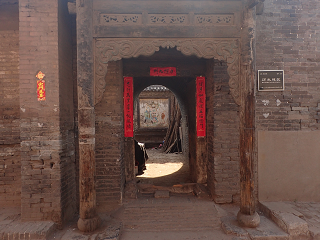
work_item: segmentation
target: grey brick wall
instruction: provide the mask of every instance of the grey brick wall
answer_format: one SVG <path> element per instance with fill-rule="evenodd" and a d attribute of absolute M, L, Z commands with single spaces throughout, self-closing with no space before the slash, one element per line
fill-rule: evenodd
<path fill-rule="evenodd" d="M 2 1 L 0 4 L 0 60 L 0 102 L 0 206 L 19 206 L 21 202 L 21 180 L 20 147 L 20 117 L 19 94 L 19 52 L 18 11 L 18 5 L 16 1 Z"/>
<path fill-rule="evenodd" d="M 284 70 L 285 78 L 285 90 L 282 92 L 257 92 L 256 101 L 256 122 L 258 130 L 273 130 L 277 131 L 298 130 L 314 130 L 319 129 L 319 106 L 320 100 L 319 96 L 320 84 L 320 29 L 319 12 L 320 2 L 316 0 L 297 0 L 293 1 L 289 0 L 278 1 L 274 0 L 267 0 L 264 4 L 264 14 L 257 16 L 257 27 L 256 62 L 257 70 L 268 69 L 277 69 Z"/>
<path fill-rule="evenodd" d="M 207 88 L 207 108 L 212 108 L 207 116 L 208 132 L 208 147 L 208 187 L 215 202 L 220 203 L 228 203 L 238 201 L 238 195 L 240 191 L 239 184 L 240 179 L 239 160 L 239 108 L 231 96 L 228 83 L 229 79 L 226 63 L 214 60 L 213 73 L 214 84 L 210 83 L 210 79 L 208 79 Z"/>
<path fill-rule="evenodd" d="M 124 144 L 123 121 L 123 88 L 122 65 L 122 61 L 108 62 L 108 72 L 106 78 L 107 86 L 102 99 L 95 107 L 96 119 L 96 180 L 97 202 L 98 206 L 102 207 L 111 203 L 121 203 L 125 178 L 124 169 Z"/>
<path fill-rule="evenodd" d="M 66 6 L 64 1 L 44 1 L 36 0 L 28 1 L 20 0 L 20 81 L 21 151 L 22 194 L 21 215 L 22 220 L 52 220 L 60 224 L 75 212 L 75 185 L 74 154 L 73 95 L 71 42 L 68 29 L 65 24 Z M 37 101 L 36 88 L 36 75 L 39 70 L 45 73 L 46 89 L 46 101 L 41 102 Z"/>

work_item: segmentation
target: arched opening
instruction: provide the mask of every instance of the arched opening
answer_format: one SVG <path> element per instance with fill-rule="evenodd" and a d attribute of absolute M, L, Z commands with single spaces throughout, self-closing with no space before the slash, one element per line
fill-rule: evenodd
<path fill-rule="evenodd" d="M 181 184 L 190 182 L 188 151 L 188 142 L 184 142 L 188 137 L 187 123 L 185 123 L 186 115 L 181 113 L 180 106 L 183 102 L 179 102 L 171 90 L 162 85 L 151 85 L 139 92 L 135 92 L 134 108 L 135 148 L 136 164 L 137 182 L 144 184 L 152 184 L 158 186 L 172 186 L 176 184 Z M 146 155 L 148 160 L 144 163 L 145 157 Z M 141 153 L 146 150 L 147 155 Z"/>
<path fill-rule="evenodd" d="M 206 170 L 206 157 L 205 153 L 206 145 L 206 138 L 201 139 L 203 143 L 198 144 L 198 139 L 196 133 L 196 78 L 199 76 L 205 76 L 207 72 L 206 68 L 208 60 L 202 59 L 195 57 L 187 57 L 175 49 L 161 49 L 150 57 L 141 56 L 137 58 L 123 59 L 123 76 L 128 76 L 133 77 L 134 87 L 135 110 L 138 117 L 140 109 L 141 103 L 145 104 L 148 99 L 150 102 L 159 100 L 164 101 L 169 98 L 167 94 L 152 92 L 146 93 L 149 86 L 160 85 L 170 90 L 181 111 L 181 126 L 180 130 L 183 140 L 180 147 L 181 157 L 178 161 L 175 156 L 169 163 L 163 159 L 169 157 L 156 157 L 148 162 L 154 165 L 161 164 L 162 168 L 166 164 L 175 166 L 165 172 L 160 174 L 160 169 L 149 182 L 146 180 L 147 176 L 138 177 L 143 182 L 160 184 L 161 185 L 172 185 L 187 182 L 198 182 L 205 183 L 207 175 Z M 161 135 L 161 128 L 156 131 L 149 129 L 149 133 L 141 128 L 146 125 L 139 119 L 135 119 L 135 137 L 138 141 L 145 142 L 146 147 L 156 147 L 156 145 L 152 146 L 152 142 L 146 135 L 152 135 L 155 139 L 157 134 Z M 176 76 L 168 76 L 160 77 L 150 76 L 150 67 L 175 67 L 177 72 Z M 203 163 L 199 164 L 198 159 L 200 158 Z M 166 129 L 162 133 L 165 137 Z M 145 138 L 141 138 L 144 132 Z M 198 146 L 202 144 L 202 149 Z M 150 151 L 151 155 L 155 152 Z M 155 143 L 160 145 L 161 142 Z M 142 98 L 138 96 L 142 94 Z M 177 176 L 176 180 L 173 176 Z M 147 94 L 150 97 L 146 98 Z"/>

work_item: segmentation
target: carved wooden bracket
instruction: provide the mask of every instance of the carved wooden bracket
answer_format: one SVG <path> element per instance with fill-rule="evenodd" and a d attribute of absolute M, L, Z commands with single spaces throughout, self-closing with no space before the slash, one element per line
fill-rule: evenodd
<path fill-rule="evenodd" d="M 119 39 L 109 38 L 98 38 L 95 42 L 95 104 L 101 101 L 106 85 L 105 79 L 107 72 L 108 62 L 120 60 L 123 58 L 129 58 L 141 56 L 151 56 L 162 47 L 163 48 L 175 48 L 186 56 L 194 55 L 200 58 L 210 59 L 213 58 L 220 60 L 226 61 L 228 67 L 227 71 L 230 77 L 229 82 L 231 93 L 235 101 L 238 105 L 240 104 L 239 83 L 240 79 L 239 52 L 239 44 L 237 39 L 196 39 L 192 38 L 174 39 L 169 38 L 163 39 L 145 39 L 123 38 Z"/>

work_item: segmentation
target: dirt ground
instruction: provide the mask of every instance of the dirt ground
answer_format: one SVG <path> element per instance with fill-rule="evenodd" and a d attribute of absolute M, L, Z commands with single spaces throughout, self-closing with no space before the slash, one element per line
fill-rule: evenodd
<path fill-rule="evenodd" d="M 157 185 L 158 186 L 171 186 L 177 184 L 188 183 L 190 182 L 189 175 L 189 165 L 187 157 L 180 153 L 170 153 L 166 154 L 160 149 L 147 149 L 147 153 L 149 157 L 146 163 L 146 169 L 142 175 L 137 175 L 137 181 L 140 181 L 140 183 Z"/>

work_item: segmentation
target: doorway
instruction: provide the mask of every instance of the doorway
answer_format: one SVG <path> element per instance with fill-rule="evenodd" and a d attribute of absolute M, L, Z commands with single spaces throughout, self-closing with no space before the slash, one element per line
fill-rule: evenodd
<path fill-rule="evenodd" d="M 162 49 L 150 57 L 141 56 L 137 58 L 123 59 L 123 76 L 128 76 L 133 77 L 134 86 L 135 116 L 135 139 L 142 142 L 145 141 L 145 145 L 153 159 L 148 160 L 147 164 L 153 164 L 153 166 L 163 166 L 172 164 L 172 168 L 168 167 L 166 172 L 161 177 L 159 171 L 152 180 L 147 181 L 148 170 L 146 170 L 146 175 L 139 177 L 142 182 L 155 182 L 164 185 L 179 184 L 182 182 L 205 183 L 207 174 L 206 163 L 206 137 L 198 138 L 196 132 L 196 77 L 206 75 L 206 60 L 195 57 L 187 57 L 175 49 Z M 142 127 L 146 125 L 140 118 L 140 114 L 141 104 L 146 106 L 146 101 L 154 102 L 156 104 L 169 98 L 164 92 L 148 91 L 153 87 L 166 89 L 174 96 L 174 100 L 181 110 L 180 121 L 181 126 L 180 130 L 183 141 L 178 146 L 178 153 L 179 157 L 175 156 L 172 161 L 166 162 L 167 157 L 158 149 L 161 143 L 161 139 L 156 142 L 152 142 L 150 135 L 155 138 L 162 133 L 164 137 L 168 128 L 148 129 Z M 150 76 L 150 68 L 158 67 L 162 68 L 171 67 L 176 69 L 176 76 Z M 180 178 L 174 179 L 174 176 L 180 176 Z M 143 139 L 143 133 L 146 138 Z M 172 110 L 171 116 L 174 115 Z"/>

